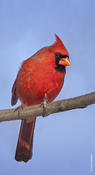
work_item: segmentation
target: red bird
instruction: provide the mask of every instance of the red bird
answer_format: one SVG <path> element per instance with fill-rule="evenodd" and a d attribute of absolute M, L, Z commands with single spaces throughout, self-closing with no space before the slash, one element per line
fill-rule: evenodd
<path fill-rule="evenodd" d="M 69 54 L 66 48 L 58 36 L 55 33 L 56 41 L 53 45 L 40 49 L 38 52 L 37 51 L 34 55 L 23 62 L 19 71 L 17 75 L 17 77 L 13 85 L 12 91 L 12 95 L 11 104 L 14 105 L 17 103 L 18 98 L 19 98 L 22 104 L 26 106 L 36 105 L 42 103 L 45 95 L 46 93 L 49 102 L 53 101 L 59 93 L 64 83 L 64 79 L 66 71 L 66 66 L 70 66 Z M 22 120 L 20 130 L 17 147 L 16 150 L 15 159 L 18 161 L 22 161 L 27 162 L 32 157 L 33 137 L 36 119 L 36 117 L 32 118 Z"/>

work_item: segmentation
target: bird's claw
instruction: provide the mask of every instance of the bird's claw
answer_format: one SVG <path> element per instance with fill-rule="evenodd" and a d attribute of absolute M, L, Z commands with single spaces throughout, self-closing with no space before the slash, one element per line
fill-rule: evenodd
<path fill-rule="evenodd" d="M 23 110 L 24 107 L 22 103 L 21 105 L 14 109 L 14 113 L 16 111 L 20 112 L 19 111 Z"/>
<path fill-rule="evenodd" d="M 15 111 L 13 112 L 16 112 L 17 110 L 18 114 L 18 118 L 20 115 L 20 111 L 22 111 L 23 110 L 25 106 L 22 104 L 13 110 Z"/>

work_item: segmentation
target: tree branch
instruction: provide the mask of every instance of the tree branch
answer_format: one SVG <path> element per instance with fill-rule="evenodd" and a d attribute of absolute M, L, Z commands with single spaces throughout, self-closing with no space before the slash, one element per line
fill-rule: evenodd
<path fill-rule="evenodd" d="M 94 92 L 84 95 L 73 98 L 71 98 L 67 99 L 54 102 L 53 102 L 49 104 L 47 104 L 46 112 L 46 116 L 50 114 L 53 114 L 54 113 L 66 111 L 79 108 L 84 108 L 88 106 L 88 105 L 95 104 L 95 92 Z M 35 105 L 37 106 L 32 106 L 26 107 L 22 110 L 15 110 L 15 108 L 13 109 L 4 110 L 0 110 L 0 122 L 2 121 L 19 120 L 27 118 L 34 117 L 42 116 L 43 112 L 43 107 L 40 105 Z"/>

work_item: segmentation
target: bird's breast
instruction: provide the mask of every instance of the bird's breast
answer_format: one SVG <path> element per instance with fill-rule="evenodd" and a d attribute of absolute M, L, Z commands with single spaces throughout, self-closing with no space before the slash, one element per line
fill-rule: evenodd
<path fill-rule="evenodd" d="M 48 99 L 50 102 L 54 100 L 59 93 L 62 87 L 63 86 L 65 73 L 64 74 L 55 70 L 52 66 L 48 64 L 45 67 L 42 63 L 41 65 L 36 63 L 36 64 L 33 65 L 29 67 L 25 66 L 22 66 L 18 74 L 17 83 L 17 93 L 19 98 L 22 102 L 23 104 L 28 105 L 34 105 L 42 103 L 45 93 L 47 94 Z"/>

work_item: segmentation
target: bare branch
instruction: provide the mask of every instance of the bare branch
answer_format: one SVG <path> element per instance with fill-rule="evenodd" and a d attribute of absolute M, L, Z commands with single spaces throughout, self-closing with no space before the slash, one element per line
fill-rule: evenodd
<path fill-rule="evenodd" d="M 94 92 L 84 95 L 73 98 L 62 100 L 54 102 L 53 102 L 47 105 L 46 112 L 46 116 L 50 114 L 53 114 L 54 113 L 66 111 L 79 108 L 84 108 L 88 106 L 88 105 L 95 104 L 95 92 Z M 26 107 L 22 110 L 18 111 L 20 110 L 11 109 L 5 110 L 0 110 L 0 122 L 2 121 L 19 120 L 27 118 L 34 117 L 42 116 L 43 112 L 43 107 L 40 105 L 35 105 L 37 106 L 32 106 Z"/>

